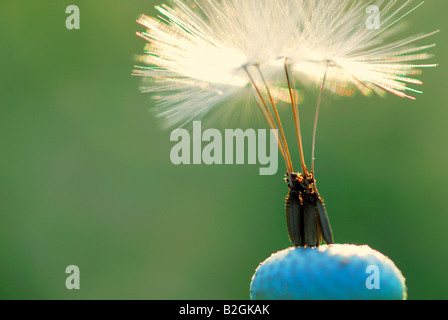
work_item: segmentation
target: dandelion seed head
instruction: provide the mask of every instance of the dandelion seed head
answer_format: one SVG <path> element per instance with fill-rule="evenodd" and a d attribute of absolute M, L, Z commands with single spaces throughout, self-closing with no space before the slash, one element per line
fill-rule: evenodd
<path fill-rule="evenodd" d="M 190 121 L 244 89 L 250 82 L 244 71 L 245 67 L 277 58 L 285 45 L 285 40 L 279 37 L 280 31 L 284 30 L 284 25 L 279 18 L 287 7 L 275 5 L 273 1 L 267 0 L 204 0 L 200 1 L 192 0 L 173 0 L 173 7 L 163 5 L 156 7 L 160 14 L 158 19 L 142 15 L 138 22 L 148 30 L 137 34 L 148 41 L 144 54 L 138 61 L 151 67 L 135 69 L 134 75 L 143 76 L 146 82 L 141 91 L 165 93 L 159 96 L 158 108 L 161 116 L 169 118 L 170 124 L 181 125 Z"/>
<path fill-rule="evenodd" d="M 189 0 L 172 0 L 171 4 L 156 7 L 159 13 L 158 18 L 141 16 L 138 21 L 146 30 L 137 34 L 148 41 L 143 54 L 138 59 L 134 74 L 143 77 L 141 91 L 156 93 L 158 110 L 160 116 L 168 119 L 168 126 L 181 126 L 202 117 L 211 110 L 238 96 L 250 96 L 241 91 L 256 92 L 263 96 L 267 94 L 267 87 L 271 88 L 270 97 L 280 101 L 287 100 L 289 91 L 285 89 L 285 61 L 289 67 L 297 85 L 320 87 L 325 79 L 325 90 L 336 95 L 351 96 L 357 91 L 367 96 L 374 94 L 385 96 L 388 92 L 400 97 L 412 99 L 421 91 L 414 87 L 423 84 L 418 78 L 422 69 L 437 66 L 423 63 L 434 56 L 427 52 L 436 44 L 418 44 L 421 40 L 426 40 L 438 32 L 423 33 L 393 41 L 404 29 L 403 21 L 421 5 L 422 1 L 404 0 L 380 1 L 370 0 Z M 366 8 L 375 4 L 380 10 L 379 29 L 366 27 L 368 15 Z M 262 78 L 256 75 L 257 68 L 262 71 Z M 295 102 L 300 102 L 304 97 L 296 97 Z M 294 92 L 301 92 L 297 87 Z"/>
<path fill-rule="evenodd" d="M 414 62 L 430 59 L 434 55 L 420 52 L 432 48 L 435 44 L 420 46 L 414 44 L 419 41 L 431 37 L 439 31 L 424 33 L 396 41 L 389 41 L 404 29 L 402 20 L 422 5 L 422 1 L 358 1 L 336 0 L 323 1 L 317 0 L 297 1 L 299 15 L 297 24 L 302 31 L 300 40 L 304 44 L 295 57 L 294 71 L 307 82 L 319 86 L 325 75 L 327 80 L 326 89 L 335 93 L 345 94 L 355 92 L 353 88 L 367 96 L 373 93 L 384 96 L 387 91 L 398 96 L 415 99 L 405 92 L 421 93 L 421 91 L 413 89 L 409 85 L 422 85 L 421 81 L 410 77 L 421 74 L 420 69 L 437 66 L 433 64 L 412 65 Z M 366 8 L 371 5 L 375 5 L 379 8 L 380 16 L 378 29 L 366 27 L 367 16 Z"/>

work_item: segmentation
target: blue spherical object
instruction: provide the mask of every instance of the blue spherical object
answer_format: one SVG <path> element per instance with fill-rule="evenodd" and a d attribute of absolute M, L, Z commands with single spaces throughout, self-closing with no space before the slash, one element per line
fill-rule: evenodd
<path fill-rule="evenodd" d="M 401 272 L 390 259 L 367 246 L 345 245 L 336 245 L 321 246 L 317 248 L 297 247 L 284 250 L 274 254 L 258 267 L 252 279 L 250 290 L 251 300 L 404 300 L 408 297 L 404 278 Z"/>

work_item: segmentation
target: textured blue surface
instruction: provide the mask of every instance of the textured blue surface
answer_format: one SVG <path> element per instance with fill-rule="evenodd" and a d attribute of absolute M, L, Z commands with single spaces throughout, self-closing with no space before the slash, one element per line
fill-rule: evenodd
<path fill-rule="evenodd" d="M 343 245 L 330 245 L 317 248 L 290 248 L 274 254 L 258 267 L 252 279 L 250 291 L 252 300 L 402 300 L 407 298 L 407 291 L 404 278 L 401 272 L 390 259 L 367 246 Z M 372 288 L 371 284 L 379 284 L 379 289 Z"/>

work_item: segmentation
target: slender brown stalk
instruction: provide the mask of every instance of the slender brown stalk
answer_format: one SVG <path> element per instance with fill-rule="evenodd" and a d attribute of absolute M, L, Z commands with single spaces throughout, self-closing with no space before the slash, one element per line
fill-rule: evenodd
<path fill-rule="evenodd" d="M 290 169 L 291 170 L 287 173 L 291 173 L 294 172 L 289 149 L 286 138 L 285 134 L 279 114 L 275 103 L 270 91 L 267 83 L 263 75 L 259 66 L 257 64 L 257 69 L 266 89 L 271 105 L 275 115 L 283 143 L 285 151 L 285 154 L 287 158 L 288 165 Z"/>
<path fill-rule="evenodd" d="M 315 169 L 315 153 L 317 134 L 317 129 L 320 110 L 320 106 L 322 101 L 323 94 L 328 71 L 329 64 L 328 62 L 327 66 L 323 79 L 320 90 L 320 92 L 317 105 L 315 118 L 314 125 L 313 137 L 312 152 L 312 171 L 314 177 Z"/>
<path fill-rule="evenodd" d="M 304 154 L 303 149 L 303 144 L 300 125 L 300 121 L 298 107 L 295 102 L 294 95 L 288 70 L 287 59 L 286 57 L 285 60 L 284 66 L 288 85 L 290 96 L 293 111 L 297 137 L 299 148 L 301 165 L 302 167 L 302 174 L 306 177 L 308 173 L 308 171 L 306 167 Z"/>
<path fill-rule="evenodd" d="M 275 122 L 273 117 L 259 89 L 252 76 L 245 66 L 245 70 L 250 80 L 260 99 L 262 104 L 260 107 L 264 116 L 265 116 L 267 122 L 271 129 L 276 131 L 278 133 L 278 129 Z M 286 156 L 285 148 L 283 142 L 276 133 L 276 137 L 279 148 L 283 158 L 284 158 L 288 174 L 294 171 L 293 170 L 289 155 Z"/>

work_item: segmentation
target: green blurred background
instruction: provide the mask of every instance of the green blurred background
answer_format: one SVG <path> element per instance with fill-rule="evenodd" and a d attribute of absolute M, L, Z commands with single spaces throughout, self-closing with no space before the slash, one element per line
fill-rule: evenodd
<path fill-rule="evenodd" d="M 0 209 L 0 299 L 248 299 L 250 279 L 258 264 L 275 252 L 289 246 L 284 218 L 284 201 L 287 191 L 282 175 L 264 177 L 258 176 L 258 166 L 173 166 L 170 161 L 170 134 L 149 111 L 153 103 L 148 95 L 138 93 L 139 79 L 131 76 L 134 55 L 142 52 L 144 42 L 134 32 L 143 30 L 135 21 L 140 13 L 153 14 L 155 1 L 22 1 L 2 0 L 0 4 L 1 62 L 0 85 Z M 446 34 L 448 1 L 432 0 L 408 17 L 411 24 L 407 34 L 443 29 L 441 33 L 430 39 L 440 44 L 434 50 L 439 67 L 423 73 L 424 93 L 414 102 L 393 97 L 367 99 L 359 95 L 351 99 L 325 99 L 320 121 L 317 162 L 320 192 L 326 201 L 337 242 L 369 245 L 392 258 L 407 278 L 410 299 L 448 299 L 448 257 L 446 243 L 448 239 L 448 140 L 446 78 L 447 49 Z M 81 269 L 81 290 L 70 291 L 65 288 L 65 268 L 73 263 Z M 65 28 L 66 6 L 77 4 L 81 11 L 81 30 L 71 32 Z M 304 140 L 310 142 L 315 100 L 310 99 L 302 108 Z"/>

